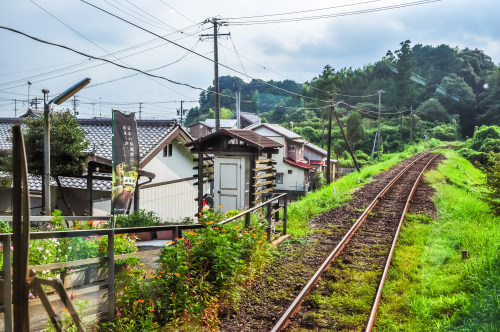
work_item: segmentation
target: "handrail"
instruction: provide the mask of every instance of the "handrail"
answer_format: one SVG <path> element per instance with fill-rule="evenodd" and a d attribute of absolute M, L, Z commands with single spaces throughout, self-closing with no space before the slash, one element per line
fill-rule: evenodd
<path fill-rule="evenodd" d="M 102 263 L 106 262 L 108 269 L 108 279 L 106 283 L 108 291 L 108 310 L 111 314 L 114 309 L 115 296 L 114 291 L 114 262 L 118 259 L 122 259 L 132 257 L 139 257 L 156 253 L 160 253 L 161 249 L 157 249 L 140 252 L 114 255 L 114 235 L 119 234 L 147 232 L 166 230 L 173 230 L 173 238 L 182 238 L 182 230 L 205 228 L 202 223 L 194 223 L 192 224 L 181 224 L 137 227 L 115 228 L 108 228 L 81 230 L 47 231 L 32 232 L 30 235 L 31 240 L 83 237 L 100 235 L 108 236 L 108 245 L 107 256 L 83 259 L 71 261 L 31 266 L 30 268 L 36 271 L 57 269 L 61 268 Z M 275 214 L 275 218 L 278 219 L 279 211 L 283 208 L 283 234 L 286 234 L 287 206 L 286 193 L 271 198 L 267 201 L 259 204 L 232 217 L 218 223 L 219 226 L 236 220 L 245 216 L 245 227 L 248 227 L 250 223 L 250 213 L 263 207 L 268 206 L 266 218 L 268 222 L 267 231 L 268 240 L 270 240 L 270 232 L 272 221 L 271 216 L 271 212 Z M 2 243 L 3 259 L 3 270 L 0 274 L 4 276 L 4 306 L 11 302 L 10 296 L 11 292 L 11 262 L 10 258 L 11 250 L 11 239 L 12 233 L 0 233 L 0 242 Z M 68 221 L 79 220 L 109 220 L 111 216 L 64 216 L 64 220 Z M 37 222 L 48 222 L 52 220 L 52 217 L 46 216 L 33 216 L 31 220 Z M 271 204 L 284 197 L 284 205 L 273 211 Z M 12 221 L 12 216 L 0 216 L 3 221 Z"/>

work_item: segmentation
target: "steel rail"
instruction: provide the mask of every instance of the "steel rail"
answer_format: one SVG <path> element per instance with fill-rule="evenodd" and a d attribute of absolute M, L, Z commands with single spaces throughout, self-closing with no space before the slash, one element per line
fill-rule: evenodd
<path fill-rule="evenodd" d="M 366 330 L 366 332 L 370 332 L 372 331 L 376 316 L 382 293 L 383 288 L 390 266 L 392 258 L 405 217 L 407 211 L 409 207 L 411 200 L 422 177 L 427 168 L 430 164 L 438 155 L 437 153 L 435 156 L 431 158 L 421 171 L 414 184 L 409 195 L 402 213 L 399 223 L 386 263 L 382 276 L 372 308 Z"/>
<path fill-rule="evenodd" d="M 429 153 L 425 153 L 416 159 L 407 166 L 390 181 L 374 199 L 345 235 L 339 243 L 330 254 L 311 278 L 275 325 L 271 331 L 272 332 L 276 332 L 281 330 L 287 326 L 290 317 L 297 312 L 302 302 L 305 297 L 324 271 L 328 268 L 330 264 L 340 253 L 359 227 L 366 219 L 368 215 L 378 202 L 386 193 L 398 179 L 417 163 L 417 162 L 429 155 Z"/>

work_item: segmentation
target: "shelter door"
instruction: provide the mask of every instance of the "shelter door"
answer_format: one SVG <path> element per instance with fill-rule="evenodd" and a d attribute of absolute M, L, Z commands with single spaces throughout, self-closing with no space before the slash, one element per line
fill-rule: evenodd
<path fill-rule="evenodd" d="M 244 181 L 245 157 L 215 157 L 214 160 L 215 165 L 214 174 L 214 198 L 216 207 L 221 206 L 223 212 L 236 209 L 240 210 L 244 208 Z"/>

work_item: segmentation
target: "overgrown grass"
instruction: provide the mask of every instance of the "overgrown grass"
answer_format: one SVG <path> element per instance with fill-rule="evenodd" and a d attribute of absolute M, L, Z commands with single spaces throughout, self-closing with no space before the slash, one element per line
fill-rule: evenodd
<path fill-rule="evenodd" d="M 318 190 L 308 194 L 295 203 L 289 205 L 288 210 L 288 233 L 297 236 L 303 236 L 311 231 L 307 226 L 308 221 L 313 217 L 329 210 L 340 206 L 352 198 L 351 193 L 352 189 L 359 187 L 373 180 L 370 178 L 374 175 L 389 169 L 396 164 L 409 157 L 432 147 L 440 146 L 440 142 L 436 140 L 430 140 L 430 141 L 407 147 L 403 152 L 383 155 L 381 162 L 374 165 L 366 166 L 362 168 L 360 173 L 355 172 L 341 178 Z M 332 193 L 335 187 L 335 194 Z"/>
<path fill-rule="evenodd" d="M 408 216 L 399 241 L 383 296 L 376 325 L 379 331 L 500 331 L 500 218 L 494 216 L 488 203 L 483 200 L 485 192 L 485 175 L 453 151 L 445 151 L 447 159 L 439 165 L 438 170 L 427 173 L 426 179 L 437 191 L 434 199 L 438 214 L 437 221 L 425 216 L 415 215 Z M 462 250 L 467 250 L 469 255 L 468 259 L 462 261 Z"/>

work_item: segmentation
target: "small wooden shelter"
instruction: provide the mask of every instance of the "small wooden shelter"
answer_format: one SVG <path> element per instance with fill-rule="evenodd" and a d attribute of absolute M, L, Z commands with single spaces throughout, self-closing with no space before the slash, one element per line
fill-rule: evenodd
<path fill-rule="evenodd" d="M 193 176 L 198 178 L 198 210 L 201 211 L 203 207 L 203 178 L 208 175 L 204 170 L 208 166 L 203 162 L 213 158 L 213 164 L 209 165 L 213 168 L 214 190 L 214 206 L 221 206 L 224 211 L 236 209 L 241 210 L 261 202 L 274 190 L 276 176 L 274 166 L 275 162 L 271 155 L 277 154 L 281 144 L 247 129 L 221 129 L 221 130 L 188 143 L 185 145 L 192 148 L 191 152 L 198 154 L 198 173 Z M 266 159 L 259 159 L 262 155 Z"/>

